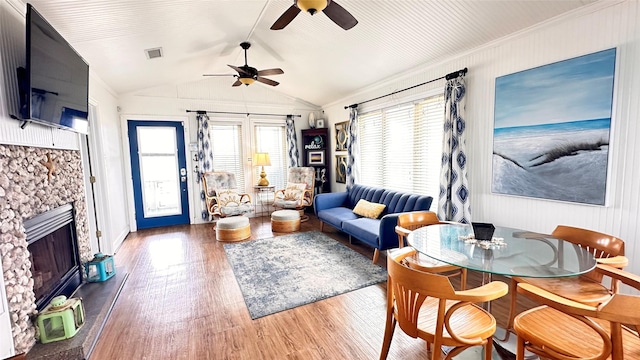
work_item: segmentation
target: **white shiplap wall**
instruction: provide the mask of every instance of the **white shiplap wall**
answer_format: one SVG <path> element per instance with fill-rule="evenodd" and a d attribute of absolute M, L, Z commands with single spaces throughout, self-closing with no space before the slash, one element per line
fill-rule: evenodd
<path fill-rule="evenodd" d="M 636 68 L 640 60 L 640 1 L 630 0 L 600 2 L 530 29 L 437 64 L 426 64 L 413 72 L 417 75 L 388 80 L 375 87 L 369 88 L 341 101 L 323 106 L 330 125 L 348 119 L 348 113 L 343 107 L 438 77 L 461 68 L 468 67 L 466 120 L 468 125 L 467 147 L 470 161 L 469 170 L 473 220 L 549 233 L 559 224 L 563 224 L 587 228 L 618 236 L 626 242 L 626 253 L 630 259 L 628 270 L 640 275 L 640 250 L 638 233 L 640 220 L 640 155 L 636 139 L 640 137 L 640 127 L 637 120 L 640 110 L 640 71 Z M 609 205 L 605 207 L 592 206 L 491 194 L 494 91 L 496 77 L 613 47 L 618 47 L 611 152 L 611 168 L 609 184 Z M 423 92 L 444 87 L 444 81 L 438 81 L 419 88 Z M 337 191 L 344 189 L 344 184 L 336 184 L 333 178 L 332 190 Z"/>
<path fill-rule="evenodd" d="M 98 176 L 97 186 L 101 188 L 103 196 L 97 201 L 101 215 L 100 228 L 103 234 L 103 252 L 112 253 L 123 240 L 129 231 L 129 226 L 126 207 L 125 181 L 123 171 L 119 118 L 117 111 L 117 96 L 92 71 L 89 81 L 89 95 L 93 103 L 97 105 L 98 117 L 90 124 L 92 135 L 90 141 L 94 142 L 97 155 L 93 160 Z M 27 146 L 80 150 L 86 156 L 86 149 L 81 149 L 80 135 L 69 131 L 51 128 L 32 123 L 21 129 L 21 122 L 9 117 L 17 112 L 19 107 L 16 68 L 25 65 L 26 60 L 25 37 L 25 18 L 26 6 L 18 0 L 0 0 L 0 143 Z M 92 243 L 96 242 L 92 232 Z"/>

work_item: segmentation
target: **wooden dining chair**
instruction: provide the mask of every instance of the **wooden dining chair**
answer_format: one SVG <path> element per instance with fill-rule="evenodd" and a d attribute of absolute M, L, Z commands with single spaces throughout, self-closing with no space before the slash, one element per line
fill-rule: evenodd
<path fill-rule="evenodd" d="M 488 312 L 475 304 L 494 300 L 503 296 L 508 292 L 507 284 L 497 281 L 491 282 L 480 287 L 464 291 L 455 291 L 448 277 L 421 271 L 404 265 L 403 261 L 417 252 L 414 248 L 408 246 L 388 252 L 387 261 L 388 280 L 387 285 L 387 303 L 386 322 L 383 345 L 380 356 L 381 360 L 387 358 L 396 324 L 410 337 L 424 339 L 427 343 L 427 349 L 432 343 L 431 360 L 441 359 L 442 354 L 441 346 L 453 347 L 444 359 L 450 359 L 469 347 L 476 346 L 484 346 L 485 360 L 491 359 L 492 345 L 492 336 L 497 328 L 495 318 Z"/>
<path fill-rule="evenodd" d="M 609 288 L 602 283 L 602 275 L 594 270 L 581 276 L 553 278 L 535 278 L 511 277 L 511 303 L 507 329 L 511 329 L 517 311 L 517 284 L 523 282 L 531 284 L 560 296 L 583 304 L 596 305 L 609 299 L 613 293 L 617 292 L 617 282 L 613 281 Z M 628 265 L 628 260 L 624 255 L 624 241 L 616 237 L 591 230 L 560 225 L 552 232 L 551 237 L 565 240 L 578 245 L 592 253 L 598 263 L 605 264 L 621 269 Z"/>
<path fill-rule="evenodd" d="M 467 269 L 445 263 L 428 257 L 417 252 L 416 254 L 406 259 L 407 263 L 412 267 L 422 271 L 433 273 L 438 273 L 449 277 L 460 276 L 460 289 L 465 291 L 467 279 Z M 404 247 L 408 235 L 414 230 L 418 228 L 431 225 L 445 223 L 440 221 L 435 213 L 430 211 L 416 211 L 403 213 L 398 216 L 397 225 L 395 229 L 398 236 L 399 247 Z"/>
<path fill-rule="evenodd" d="M 524 359 L 525 349 L 544 358 L 568 360 L 573 359 L 585 359 L 596 360 L 607 359 L 610 355 L 612 360 L 627 358 L 638 358 L 640 354 L 640 340 L 637 333 L 632 332 L 627 325 L 640 325 L 640 296 L 615 294 L 602 304 L 596 306 L 584 304 L 567 299 L 530 284 L 520 282 L 517 286 L 517 292 L 532 298 L 543 305 L 523 312 L 514 318 L 514 329 L 518 337 L 516 359 Z M 597 265 L 598 274 L 608 276 L 615 282 L 619 281 L 640 291 L 640 276 L 635 275 L 606 265 Z"/>

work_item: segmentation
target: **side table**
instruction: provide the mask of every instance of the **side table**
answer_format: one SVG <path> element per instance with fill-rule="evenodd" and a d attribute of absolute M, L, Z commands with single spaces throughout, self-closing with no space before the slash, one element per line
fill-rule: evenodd
<path fill-rule="evenodd" d="M 265 216 L 265 206 L 266 208 L 266 215 L 270 215 L 269 207 L 273 202 L 275 194 L 275 186 L 267 185 L 269 186 L 254 186 L 254 203 L 256 216 Z M 260 209 L 258 212 L 258 205 Z"/>

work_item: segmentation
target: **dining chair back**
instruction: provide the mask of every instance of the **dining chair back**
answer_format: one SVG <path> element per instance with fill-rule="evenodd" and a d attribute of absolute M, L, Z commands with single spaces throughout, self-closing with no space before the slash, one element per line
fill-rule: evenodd
<path fill-rule="evenodd" d="M 437 273 L 451 277 L 460 276 L 460 289 L 465 291 L 467 279 L 467 269 L 445 263 L 428 257 L 419 253 L 416 254 L 406 259 L 406 262 L 412 267 L 422 271 L 433 273 Z M 422 227 L 442 223 L 434 212 L 428 211 L 415 211 L 402 213 L 398 215 L 397 224 L 395 230 L 398 236 L 399 247 L 404 247 L 406 243 L 406 238 L 412 231 Z"/>
<path fill-rule="evenodd" d="M 581 276 L 554 278 L 533 278 L 511 277 L 511 304 L 508 322 L 508 330 L 512 327 L 513 321 L 517 313 L 517 293 L 516 288 L 518 283 L 524 282 L 549 291 L 557 295 L 583 304 L 596 305 L 609 299 L 613 293 L 617 293 L 617 281 L 612 281 L 609 287 L 602 284 L 602 274 L 594 270 Z M 596 259 L 599 264 L 606 264 L 621 269 L 628 264 L 628 260 L 624 255 L 624 241 L 616 237 L 591 230 L 560 225 L 552 232 L 551 237 L 565 240 L 588 250 Z"/>
<path fill-rule="evenodd" d="M 640 314 L 637 310 L 640 306 L 640 295 L 614 294 L 604 303 L 597 305 L 588 305 L 570 300 L 530 284 L 520 282 L 517 286 L 517 292 L 533 299 L 543 305 L 523 312 L 514 318 L 514 329 L 518 337 L 516 359 L 524 359 L 525 349 L 543 358 L 570 360 L 571 359 L 580 359 L 601 360 L 609 358 L 616 360 L 627 358 L 638 358 L 640 354 L 640 340 L 637 333 L 630 330 L 627 326 L 638 326 L 640 322 Z M 609 277 L 613 281 L 625 284 L 640 291 L 640 276 L 606 265 L 598 265 L 596 270 L 600 275 Z"/>
<path fill-rule="evenodd" d="M 619 258 L 624 256 L 624 241 L 616 237 L 591 230 L 562 225 L 558 225 L 551 235 L 554 237 L 565 240 L 578 245 L 587 250 L 601 263 L 606 264 L 613 265 L 617 267 L 626 266 L 626 258 Z M 600 283 L 602 280 L 602 273 L 597 271 L 593 271 L 584 275 Z M 615 263 L 620 260 L 624 263 L 623 264 Z"/>
<path fill-rule="evenodd" d="M 456 291 L 446 276 L 419 271 L 404 264 L 404 260 L 416 253 L 414 248 L 408 246 L 403 248 L 389 251 L 387 262 L 388 279 L 387 286 L 387 307 L 384 339 L 380 357 L 381 360 L 387 358 L 396 324 L 408 335 L 414 338 L 420 338 L 433 345 L 430 359 L 435 360 L 442 358 L 442 346 L 447 346 L 450 350 L 444 359 L 450 359 L 471 346 L 484 346 L 485 360 L 491 359 L 492 345 L 492 337 L 496 329 L 496 319 L 488 312 L 476 304 L 494 300 L 506 294 L 509 287 L 504 283 L 495 281 L 467 291 Z"/>

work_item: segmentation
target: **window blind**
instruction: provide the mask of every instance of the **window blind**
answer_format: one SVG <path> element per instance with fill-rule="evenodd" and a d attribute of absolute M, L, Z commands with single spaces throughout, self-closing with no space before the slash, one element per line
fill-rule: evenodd
<path fill-rule="evenodd" d="M 213 167 L 214 171 L 227 171 L 235 174 L 238 189 L 245 190 L 245 179 L 243 166 L 244 160 L 242 145 L 242 126 L 238 124 L 225 124 L 215 123 L 211 126 L 210 135 L 210 139 L 212 144 L 213 154 Z"/>
<path fill-rule="evenodd" d="M 361 178 L 359 182 L 365 185 L 387 188 L 407 192 L 429 195 L 437 200 L 439 192 L 440 156 L 443 132 L 444 110 L 444 95 L 440 94 L 415 103 L 406 103 L 359 115 L 360 164 Z"/>

